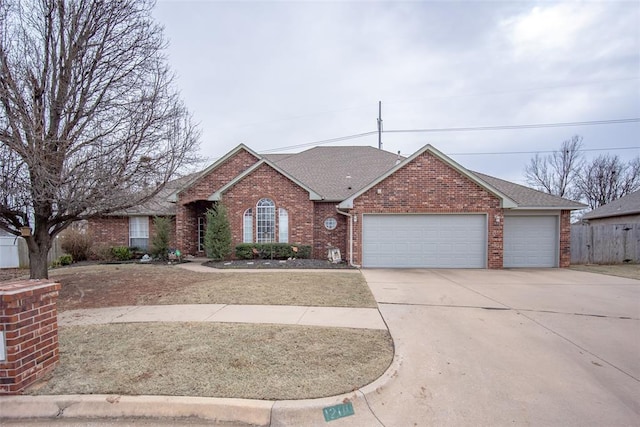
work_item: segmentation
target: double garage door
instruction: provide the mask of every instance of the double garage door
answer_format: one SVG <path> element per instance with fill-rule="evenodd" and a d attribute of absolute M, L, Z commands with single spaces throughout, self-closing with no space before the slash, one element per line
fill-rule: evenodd
<path fill-rule="evenodd" d="M 369 214 L 363 216 L 363 267 L 405 268 L 487 268 L 487 218 L 486 214 L 423 215 L 417 214 L 397 215 Z M 558 247 L 557 216 L 517 216 L 504 218 L 504 267 L 557 267 Z"/>
<path fill-rule="evenodd" d="M 487 235 L 486 230 L 487 217 L 483 214 L 437 215 L 363 215 L 363 267 L 432 268 L 486 268 Z"/>

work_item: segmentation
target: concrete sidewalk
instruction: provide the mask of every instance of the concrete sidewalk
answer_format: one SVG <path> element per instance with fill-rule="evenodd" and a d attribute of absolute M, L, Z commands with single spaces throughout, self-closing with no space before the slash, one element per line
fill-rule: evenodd
<path fill-rule="evenodd" d="M 59 314 L 58 321 L 60 326 L 70 326 L 94 324 L 152 322 L 215 322 L 275 324 L 316 326 L 387 330 L 386 325 L 377 308 L 320 307 L 298 306 L 258 305 L 193 304 L 188 305 L 125 306 L 94 309 L 69 310 Z"/>

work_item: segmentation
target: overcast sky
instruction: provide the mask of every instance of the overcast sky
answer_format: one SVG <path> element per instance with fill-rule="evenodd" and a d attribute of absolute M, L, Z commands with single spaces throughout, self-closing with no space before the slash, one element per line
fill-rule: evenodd
<path fill-rule="evenodd" d="M 255 151 L 298 152 L 306 147 L 283 149 L 377 130 L 378 101 L 382 101 L 383 130 L 439 129 L 597 121 L 640 117 L 640 1 L 547 2 L 519 1 L 324 2 L 241 2 L 158 0 L 155 13 L 169 41 L 168 59 L 177 76 L 176 84 L 202 132 L 201 156 L 213 160 L 243 142 Z M 531 152 L 557 149 L 562 141 L 581 134 L 586 150 L 589 157 L 609 152 L 627 160 L 640 154 L 640 122 L 619 124 L 510 130 L 382 133 L 383 149 L 409 156 L 428 142 L 467 168 L 523 184 L 523 168 L 533 154 L 504 154 L 510 152 Z M 330 145 L 378 145 L 377 134 L 335 142 Z"/>

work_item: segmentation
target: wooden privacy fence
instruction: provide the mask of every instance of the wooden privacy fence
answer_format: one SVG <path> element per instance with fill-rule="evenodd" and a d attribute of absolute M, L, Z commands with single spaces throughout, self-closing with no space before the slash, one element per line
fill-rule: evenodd
<path fill-rule="evenodd" d="M 640 224 L 598 224 L 592 225 L 580 223 L 571 226 L 571 264 L 607 264 L 636 263 L 640 262 Z"/>

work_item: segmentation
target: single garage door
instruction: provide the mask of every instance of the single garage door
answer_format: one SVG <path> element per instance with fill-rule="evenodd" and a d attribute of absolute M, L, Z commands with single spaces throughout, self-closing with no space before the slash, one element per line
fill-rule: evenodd
<path fill-rule="evenodd" d="M 558 247 L 559 243 L 558 228 L 558 216 L 504 216 L 504 253 L 503 264 L 505 268 L 522 267 L 558 267 Z"/>
<path fill-rule="evenodd" d="M 485 268 L 487 243 L 486 218 L 485 214 L 435 215 L 384 215 L 364 214 L 363 219 L 363 267 L 405 268 Z"/>

